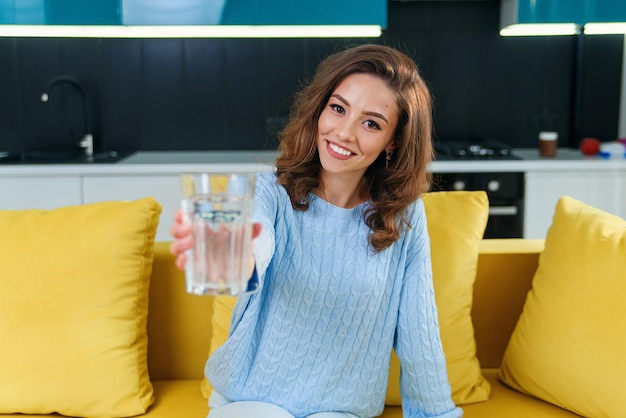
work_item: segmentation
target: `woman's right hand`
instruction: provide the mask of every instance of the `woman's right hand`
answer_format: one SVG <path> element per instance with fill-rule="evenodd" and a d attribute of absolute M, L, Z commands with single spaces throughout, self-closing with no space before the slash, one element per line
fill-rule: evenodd
<path fill-rule="evenodd" d="M 188 224 L 184 222 L 184 212 L 180 209 L 176 211 L 174 219 L 175 220 L 174 224 L 170 227 L 170 233 L 175 239 L 170 246 L 170 252 L 176 256 L 175 264 L 179 269 L 184 270 L 187 260 L 186 251 L 192 248 L 193 244 L 192 231 L 192 227 Z M 252 224 L 252 239 L 255 239 L 262 232 L 262 227 L 260 223 L 256 222 Z M 252 257 L 251 262 L 252 269 L 254 266 L 254 260 Z"/>
<path fill-rule="evenodd" d="M 175 214 L 174 223 L 170 228 L 170 233 L 175 239 L 170 246 L 170 252 L 177 257 L 175 263 L 179 269 L 184 270 L 185 265 L 187 260 L 186 253 L 187 250 L 192 248 L 192 235 L 191 226 L 185 223 L 183 211 L 179 209 Z"/>

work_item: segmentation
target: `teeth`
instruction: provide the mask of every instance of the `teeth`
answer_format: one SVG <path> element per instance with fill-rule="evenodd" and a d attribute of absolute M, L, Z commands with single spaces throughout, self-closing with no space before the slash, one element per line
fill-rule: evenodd
<path fill-rule="evenodd" d="M 337 153 L 346 156 L 350 156 L 351 154 L 351 152 L 335 145 L 331 143 L 329 145 L 332 150 Z"/>

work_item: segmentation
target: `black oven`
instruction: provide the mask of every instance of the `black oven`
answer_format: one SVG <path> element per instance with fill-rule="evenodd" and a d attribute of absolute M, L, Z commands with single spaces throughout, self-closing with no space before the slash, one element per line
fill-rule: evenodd
<path fill-rule="evenodd" d="M 483 172 L 472 170 L 472 172 L 433 172 L 433 180 L 432 191 L 442 191 L 465 190 L 470 191 L 479 190 L 486 191 L 490 206 L 488 222 L 484 238 L 521 238 L 523 234 L 524 188 L 524 172 Z M 444 141 L 435 143 L 436 160 L 451 161 L 475 161 L 478 168 L 481 161 L 508 160 L 517 160 L 509 145 L 498 142 L 455 141 Z"/>
<path fill-rule="evenodd" d="M 521 238 L 523 234 L 524 172 L 476 172 L 474 173 L 433 173 L 433 180 L 432 191 L 475 190 L 482 190 L 486 192 L 489 200 L 489 216 L 484 238 Z"/>

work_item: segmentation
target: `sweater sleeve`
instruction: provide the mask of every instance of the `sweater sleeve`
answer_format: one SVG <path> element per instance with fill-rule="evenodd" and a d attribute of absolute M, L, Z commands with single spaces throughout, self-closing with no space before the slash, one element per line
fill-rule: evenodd
<path fill-rule="evenodd" d="M 423 203 L 420 199 L 413 207 L 413 212 L 410 217 L 412 228 L 408 231 L 405 242 L 406 262 L 402 284 L 394 346 L 401 364 L 401 375 L 400 382 L 402 398 L 403 414 L 405 418 L 429 417 L 450 418 L 462 417 L 463 413 L 461 409 L 455 406 L 452 400 L 445 359 L 440 338 L 437 311 L 435 302 L 430 253 L 430 242 L 427 229 Z"/>
<path fill-rule="evenodd" d="M 268 266 L 274 253 L 275 243 L 275 223 L 278 210 L 278 205 L 281 200 L 278 194 L 280 193 L 279 186 L 276 182 L 276 176 L 272 173 L 261 173 L 257 175 L 257 182 L 254 203 L 255 207 L 254 214 L 255 221 L 261 223 L 262 227 L 261 233 L 256 239 L 254 245 L 254 253 L 256 270 L 260 283 L 262 284 Z"/>

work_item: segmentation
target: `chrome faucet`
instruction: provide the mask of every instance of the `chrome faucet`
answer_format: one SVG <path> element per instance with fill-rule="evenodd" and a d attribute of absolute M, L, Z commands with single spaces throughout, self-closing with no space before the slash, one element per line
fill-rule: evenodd
<path fill-rule="evenodd" d="M 48 81 L 41 96 L 41 102 L 48 102 L 50 93 L 58 84 L 68 84 L 76 88 L 80 92 L 83 101 L 84 125 L 85 135 L 80 139 L 79 146 L 84 149 L 85 156 L 89 159 L 92 159 L 94 154 L 94 142 L 91 127 L 91 104 L 89 95 L 81 82 L 76 77 L 69 75 L 60 75 L 53 78 Z"/>

